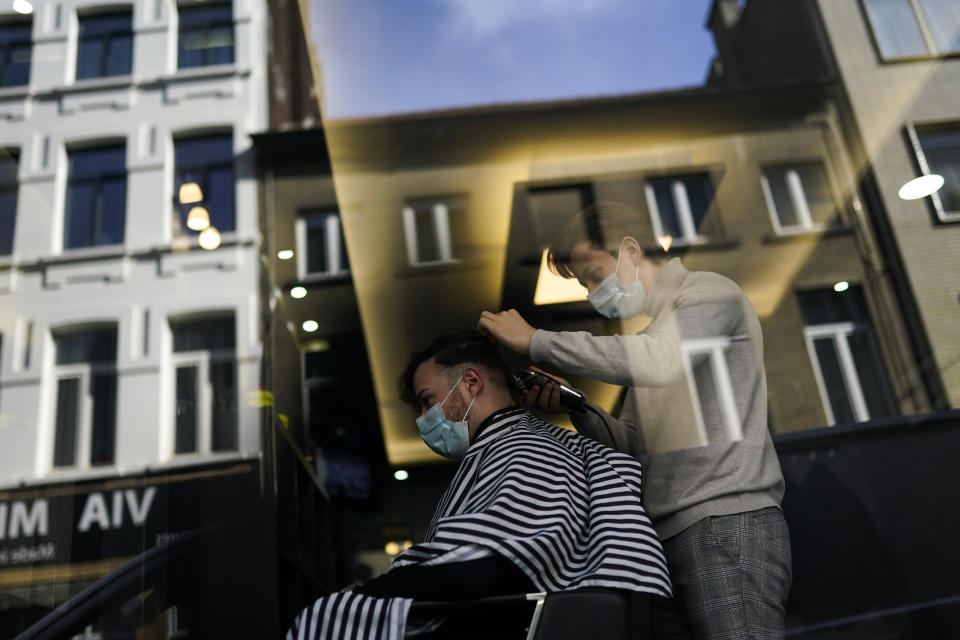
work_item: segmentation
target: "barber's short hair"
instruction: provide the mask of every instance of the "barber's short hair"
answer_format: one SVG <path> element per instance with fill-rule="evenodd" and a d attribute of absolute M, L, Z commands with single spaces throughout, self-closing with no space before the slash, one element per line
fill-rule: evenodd
<path fill-rule="evenodd" d="M 553 272 L 565 278 L 576 278 L 571 266 L 571 254 L 575 246 L 587 242 L 592 248 L 602 250 L 616 256 L 623 238 L 629 236 L 635 238 L 644 252 L 645 257 L 655 262 L 661 262 L 668 257 L 659 245 L 650 227 L 637 211 L 626 204 L 609 201 L 597 201 L 580 211 L 564 228 L 548 249 L 548 264 Z"/>
<path fill-rule="evenodd" d="M 405 403 L 417 408 L 417 399 L 413 381 L 414 374 L 419 366 L 433 358 L 442 368 L 453 369 L 461 365 L 473 364 L 482 366 L 490 374 L 489 383 L 509 389 L 509 371 L 495 343 L 475 329 L 437 337 L 424 349 L 413 354 L 398 381 L 398 387 L 401 400 Z"/>

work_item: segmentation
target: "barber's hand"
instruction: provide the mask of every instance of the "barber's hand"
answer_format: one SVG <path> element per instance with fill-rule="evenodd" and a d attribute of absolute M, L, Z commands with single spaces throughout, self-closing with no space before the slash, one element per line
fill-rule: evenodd
<path fill-rule="evenodd" d="M 523 392 L 523 400 L 525 404 L 532 407 L 541 409 L 544 413 L 563 413 L 569 411 L 560 404 L 561 393 L 559 383 L 571 387 L 572 387 L 568 381 L 563 378 L 548 373 L 536 367 L 531 366 L 529 368 L 548 377 L 557 382 L 549 382 L 542 387 L 535 385 L 531 387 Z"/>
<path fill-rule="evenodd" d="M 525 356 L 529 355 L 531 339 L 536 329 L 527 323 L 515 309 L 496 313 L 483 311 L 478 321 L 477 327 L 480 332 L 491 337 L 512 351 Z"/>

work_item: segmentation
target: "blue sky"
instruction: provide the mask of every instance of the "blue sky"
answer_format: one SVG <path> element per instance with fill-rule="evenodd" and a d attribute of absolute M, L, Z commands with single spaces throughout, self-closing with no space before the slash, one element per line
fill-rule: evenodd
<path fill-rule="evenodd" d="M 714 52 L 711 36 L 704 26 L 711 0 L 307 0 L 312 44 L 323 66 L 326 117 L 339 118 L 389 114 L 496 103 L 620 94 L 701 85 Z"/>

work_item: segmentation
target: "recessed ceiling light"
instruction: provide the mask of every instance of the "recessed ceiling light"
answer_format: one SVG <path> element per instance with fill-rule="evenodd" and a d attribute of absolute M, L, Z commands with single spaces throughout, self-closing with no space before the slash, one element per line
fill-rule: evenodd
<path fill-rule="evenodd" d="M 397 469 L 394 474 L 394 478 L 399 481 L 408 480 L 409 474 L 406 470 L 402 469 Z"/>
<path fill-rule="evenodd" d="M 291 289 L 290 292 L 291 297 L 298 299 L 303 299 L 307 294 L 307 289 L 301 286 L 296 286 Z"/>
<path fill-rule="evenodd" d="M 311 333 L 317 331 L 320 325 L 314 320 L 307 320 L 302 323 L 302 329 L 306 332 Z"/>
<path fill-rule="evenodd" d="M 839 293 L 845 291 L 849 289 L 849 283 L 846 281 L 840 281 L 834 284 L 834 291 Z"/>
<path fill-rule="evenodd" d="M 911 180 L 902 186 L 897 194 L 901 199 L 908 200 L 913 200 L 922 198 L 931 195 L 942 187 L 944 183 L 944 179 L 941 175 L 935 174 L 929 174 Z"/>
<path fill-rule="evenodd" d="M 294 251 L 289 249 L 288 249 L 278 251 L 277 255 L 278 259 L 283 260 L 288 260 L 294 257 Z"/>
<path fill-rule="evenodd" d="M 32 3 L 27 0 L 13 0 L 12 7 L 14 11 L 21 14 L 28 15 L 33 13 L 34 8 Z"/>

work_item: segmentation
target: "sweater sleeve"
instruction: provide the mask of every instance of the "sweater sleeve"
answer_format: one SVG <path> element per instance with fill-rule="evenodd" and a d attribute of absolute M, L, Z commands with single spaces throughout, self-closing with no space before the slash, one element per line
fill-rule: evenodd
<path fill-rule="evenodd" d="M 636 457 L 644 452 L 639 444 L 643 441 L 638 432 L 638 426 L 632 422 L 621 418 L 615 418 L 599 406 L 588 402 L 589 407 L 584 413 L 570 413 L 571 421 L 578 432 L 590 438 L 619 451 L 627 453 Z"/>
<path fill-rule="evenodd" d="M 621 386 L 660 387 L 670 385 L 684 376 L 683 342 L 697 339 L 729 336 L 743 314 L 739 290 L 724 286 L 713 286 L 721 283 L 707 283 L 678 294 L 672 309 L 665 311 L 667 317 L 659 321 L 656 328 L 634 335 L 595 336 L 587 332 L 556 332 L 536 330 L 531 339 L 530 356 L 533 361 L 548 363 L 566 372 Z"/>

